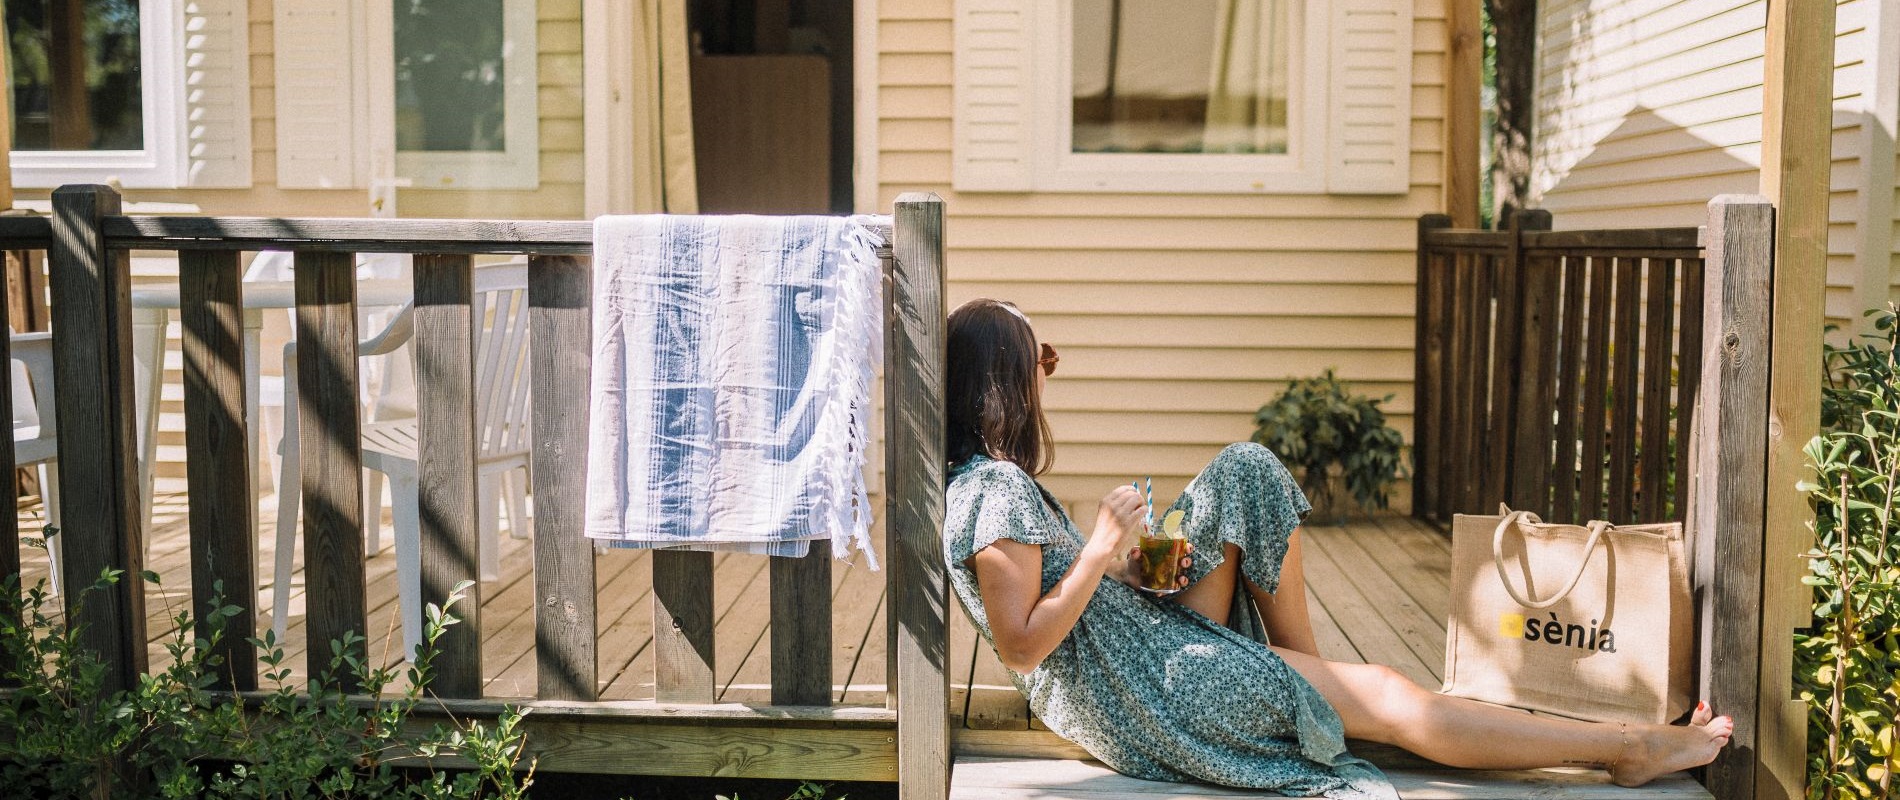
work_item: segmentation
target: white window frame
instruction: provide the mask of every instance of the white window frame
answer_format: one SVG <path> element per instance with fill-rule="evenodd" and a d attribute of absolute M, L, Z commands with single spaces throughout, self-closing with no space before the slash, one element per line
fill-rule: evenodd
<path fill-rule="evenodd" d="M 539 187 L 538 46 L 536 0 L 503 0 L 504 129 L 505 149 L 500 152 L 448 152 L 396 151 L 396 171 L 412 188 L 450 190 L 489 189 L 535 189 Z M 391 35 L 385 61 L 392 79 L 396 55 Z M 391 0 L 370 0 L 386 4 Z M 394 124 L 393 112 L 388 124 Z"/>
<path fill-rule="evenodd" d="M 1278 194 L 1326 192 L 1326 137 L 1328 22 L 1323 0 L 1289 0 L 1291 27 L 1302 34 L 1289 36 L 1288 152 L 1284 154 L 1227 154 L 1072 153 L 1073 95 L 1073 0 L 1036 3 L 1031 43 L 1039 79 L 1032 99 L 1034 126 L 1033 182 L 1037 191 Z"/>
<path fill-rule="evenodd" d="M 64 184 L 117 182 L 127 188 L 182 188 L 187 172 L 183 110 L 185 102 L 183 47 L 180 37 L 184 22 L 182 5 L 176 0 L 139 0 L 143 150 L 53 151 L 11 150 L 10 161 L 14 185 L 21 188 L 55 188 Z"/>

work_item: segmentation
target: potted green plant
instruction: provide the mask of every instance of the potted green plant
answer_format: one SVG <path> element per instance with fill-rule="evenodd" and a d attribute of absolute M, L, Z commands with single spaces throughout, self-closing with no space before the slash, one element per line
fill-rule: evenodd
<path fill-rule="evenodd" d="M 1334 500 L 1334 484 L 1337 479 L 1360 508 L 1367 510 L 1388 508 L 1390 487 L 1400 476 L 1404 443 L 1400 432 L 1389 426 L 1380 405 L 1393 399 L 1391 395 L 1378 399 L 1352 393 L 1330 368 L 1320 377 L 1294 381 L 1281 393 L 1258 410 L 1255 416 L 1257 428 L 1251 440 L 1270 448 L 1296 476 L 1312 504 L 1327 517 L 1338 519 L 1343 511 Z"/>

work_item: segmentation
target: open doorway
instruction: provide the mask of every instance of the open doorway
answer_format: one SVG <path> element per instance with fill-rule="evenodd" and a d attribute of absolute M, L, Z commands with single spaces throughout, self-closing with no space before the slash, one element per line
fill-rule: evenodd
<path fill-rule="evenodd" d="M 694 141 L 701 213 L 849 213 L 853 206 L 852 167 L 853 145 L 853 3 L 848 0 L 689 0 Z"/>

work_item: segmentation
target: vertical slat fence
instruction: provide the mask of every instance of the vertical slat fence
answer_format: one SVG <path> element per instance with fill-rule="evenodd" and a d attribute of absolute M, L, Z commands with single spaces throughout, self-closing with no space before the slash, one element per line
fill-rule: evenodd
<path fill-rule="evenodd" d="M 1682 361 L 1700 352 L 1676 323 L 1681 304 L 1698 295 L 1702 257 L 1692 228 L 1552 232 L 1550 214 L 1533 209 L 1517 214 L 1502 231 L 1449 230 L 1429 215 L 1419 225 L 1420 300 L 1415 465 L 1415 515 L 1445 523 L 1458 513 L 1493 513 L 1500 502 L 1556 520 L 1606 519 L 1619 523 L 1681 517 L 1684 477 L 1669 477 L 1681 468 L 1686 413 L 1678 413 L 1684 398 L 1693 398 L 1696 366 Z"/>

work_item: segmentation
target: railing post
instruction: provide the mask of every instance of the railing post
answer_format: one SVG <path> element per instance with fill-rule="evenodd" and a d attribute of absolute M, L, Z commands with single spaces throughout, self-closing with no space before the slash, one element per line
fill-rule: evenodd
<path fill-rule="evenodd" d="M 1505 404 L 1501 412 L 1494 412 L 1495 452 L 1503 456 L 1493 462 L 1503 468 L 1493 483 L 1514 508 L 1549 513 L 1549 470 L 1552 418 L 1551 402 L 1554 343 L 1548 323 L 1556 303 L 1553 261 L 1529 256 L 1524 242 L 1525 234 L 1551 230 L 1551 213 L 1541 209 L 1522 209 L 1511 215 L 1509 255 L 1498 305 L 1500 319 L 1509 319 L 1509 326 L 1501 325 L 1496 388 L 1493 403 Z"/>
<path fill-rule="evenodd" d="M 479 698 L 482 693 L 482 629 L 478 508 L 491 499 L 478 496 L 477 445 L 473 424 L 477 409 L 475 335 L 482 322 L 472 310 L 474 273 L 471 256 L 464 255 L 419 255 L 414 258 L 415 326 L 414 345 L 417 395 L 427 401 L 418 404 L 418 497 L 420 604 L 442 606 L 458 582 L 470 581 L 465 598 L 450 613 L 461 621 L 445 630 L 436 643 L 436 676 L 432 692 L 447 698 Z"/>
<path fill-rule="evenodd" d="M 587 260 L 574 257 L 538 256 L 531 258 L 528 284 L 533 477 L 535 505 L 534 567 L 537 695 L 538 699 L 591 701 L 597 698 L 596 589 L 593 543 L 583 535 L 589 403 L 586 387 L 590 386 L 592 270 Z"/>
<path fill-rule="evenodd" d="M 1436 260 L 1427 241 L 1429 232 L 1451 228 L 1452 220 L 1447 214 L 1424 214 L 1417 220 L 1415 342 L 1413 476 L 1412 511 L 1414 518 L 1434 519 L 1441 507 L 1440 474 L 1437 463 L 1443 434 L 1437 423 L 1442 398 L 1437 396 L 1438 378 L 1444 367 L 1442 319 L 1444 311 L 1443 277 L 1434 274 Z"/>
<path fill-rule="evenodd" d="M 1758 754 L 1760 661 L 1764 550 L 1774 226 L 1774 209 L 1765 198 L 1749 195 L 1723 195 L 1710 202 L 1704 281 L 1703 362 L 1694 427 L 1693 578 L 1701 624 L 1698 673 L 1701 697 L 1720 713 L 1735 719 L 1734 736 L 1707 771 L 1707 786 L 1717 798 L 1753 797 Z"/>
<path fill-rule="evenodd" d="M 242 282 L 237 250 L 187 250 L 178 254 L 186 424 L 190 551 L 193 605 L 201 636 L 209 637 L 209 621 L 221 606 L 236 606 L 236 614 L 224 622 L 217 651 L 224 663 L 217 669 L 220 687 L 238 690 L 257 688 L 256 650 L 247 641 L 255 629 L 256 565 L 255 489 L 251 477 L 252 460 L 244 410 L 247 406 L 244 364 Z"/>
<path fill-rule="evenodd" d="M 364 639 L 345 651 L 366 659 L 369 630 L 365 592 L 363 511 L 355 259 L 350 253 L 299 251 L 294 255 L 297 342 L 298 415 L 306 600 L 307 670 L 313 683 L 321 681 L 353 694 L 362 686 L 346 662 L 331 670 L 331 644 L 353 633 Z"/>
<path fill-rule="evenodd" d="M 50 252 L 50 285 L 54 315 L 53 338 L 57 398 L 41 401 L 58 403 L 57 436 L 62 493 L 64 593 L 68 624 L 79 627 L 81 645 L 98 654 L 106 668 L 104 692 L 130 688 L 146 670 L 142 535 L 136 461 L 128 252 L 107 250 L 102 225 L 104 217 L 120 213 L 121 197 L 110 187 L 98 185 L 63 186 L 53 192 L 53 240 Z M 101 594 L 86 591 L 107 569 L 124 570 L 118 582 Z"/>
<path fill-rule="evenodd" d="M 934 195 L 907 193 L 896 200 L 893 239 L 895 255 L 886 384 L 892 424 L 886 433 L 888 587 L 895 630 L 896 687 L 892 687 L 898 714 L 899 797 L 903 800 L 942 800 L 948 796 L 950 773 L 947 628 L 948 586 L 941 550 L 941 530 L 944 514 L 944 380 L 946 300 L 944 296 L 943 201 Z"/>

